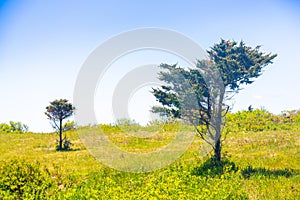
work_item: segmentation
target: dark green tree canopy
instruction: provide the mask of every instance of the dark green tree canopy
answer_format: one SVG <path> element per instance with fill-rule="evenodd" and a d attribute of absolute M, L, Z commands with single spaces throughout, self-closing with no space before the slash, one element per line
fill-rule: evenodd
<path fill-rule="evenodd" d="M 62 120 L 71 116 L 73 113 L 75 109 L 75 107 L 70 103 L 67 102 L 69 101 L 65 99 L 61 99 L 59 100 L 55 100 L 51 102 L 50 101 L 50 105 L 46 107 L 46 113 L 45 111 L 46 117 L 47 115 L 50 120 Z"/>
<path fill-rule="evenodd" d="M 214 45 L 211 49 L 207 51 L 211 62 L 220 72 L 225 86 L 232 90 L 239 89 L 241 84 L 251 84 L 254 78 L 256 78 L 260 76 L 264 67 L 272 63 L 272 60 L 278 55 L 269 53 L 269 55 L 259 51 L 260 47 L 259 45 L 254 48 L 248 46 L 242 41 L 238 43 L 234 41 L 226 40 L 222 39 L 220 43 Z"/>

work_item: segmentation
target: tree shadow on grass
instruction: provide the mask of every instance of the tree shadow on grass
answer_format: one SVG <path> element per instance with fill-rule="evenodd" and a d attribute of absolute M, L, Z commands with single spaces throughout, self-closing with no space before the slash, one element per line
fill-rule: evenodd
<path fill-rule="evenodd" d="M 239 169 L 235 164 L 235 163 L 231 161 L 227 158 L 222 158 L 224 159 L 220 162 L 216 162 L 214 158 L 209 158 L 198 167 L 194 168 L 192 172 L 192 174 L 197 176 L 214 177 L 218 177 L 222 175 L 222 174 L 234 172 L 234 173 L 239 171 Z M 244 179 L 248 179 L 252 176 L 261 176 L 269 178 L 275 177 L 284 177 L 288 178 L 292 177 L 296 175 L 300 175 L 300 170 L 290 169 L 278 169 L 272 170 L 264 168 L 255 168 L 251 166 L 247 166 L 246 168 L 240 170 L 241 175 Z"/>
<path fill-rule="evenodd" d="M 69 148 L 71 149 L 67 149 L 57 150 L 57 149 L 54 151 L 59 152 L 70 152 L 79 151 L 83 149 L 77 148 Z"/>
<path fill-rule="evenodd" d="M 284 177 L 288 178 L 293 176 L 297 174 L 300 174 L 299 170 L 289 169 L 280 169 L 272 170 L 264 168 L 254 168 L 251 166 L 247 166 L 246 168 L 241 171 L 242 176 L 246 179 L 248 179 L 252 176 L 262 176 L 271 178 L 272 177 Z"/>
<path fill-rule="evenodd" d="M 225 173 L 238 171 L 238 167 L 235 164 L 235 163 L 226 158 L 224 158 L 219 162 L 217 162 L 214 158 L 210 158 L 203 162 L 200 166 L 193 169 L 192 174 L 198 176 L 215 177 L 220 176 Z"/>

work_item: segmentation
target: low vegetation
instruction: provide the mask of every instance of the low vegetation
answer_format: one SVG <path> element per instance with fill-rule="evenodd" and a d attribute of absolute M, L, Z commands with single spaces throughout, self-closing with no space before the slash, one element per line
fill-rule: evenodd
<path fill-rule="evenodd" d="M 20 122 L 15 122 L 11 121 L 7 124 L 8 123 L 0 123 L 0 133 L 20 133 L 27 132 L 28 130 L 28 126 L 24 124 L 23 124 Z"/>
<path fill-rule="evenodd" d="M 106 167 L 89 154 L 82 143 L 78 135 L 78 130 L 69 130 L 64 133 L 73 142 L 72 150 L 64 152 L 55 150 L 57 137 L 56 133 L 40 134 L 27 132 L 22 134 L 11 132 L 0 132 L 0 199 L 300 199 L 300 114 L 296 111 L 274 115 L 264 110 L 256 110 L 242 111 L 234 114 L 228 113 L 227 118 L 226 139 L 223 145 L 223 159 L 221 165 L 215 165 L 209 148 L 198 136 L 184 154 L 177 161 L 165 168 L 148 173 L 128 173 L 119 171 Z M 127 151 L 136 152 L 146 152 L 161 148 L 168 143 L 182 126 L 177 122 L 166 124 L 159 122 L 152 122 L 150 126 L 142 127 L 135 123 L 125 122 L 119 124 L 84 127 L 79 127 L 80 131 L 98 130 L 100 134 L 106 134 L 115 144 Z M 129 135 L 131 131 L 136 133 L 151 132 L 156 133 L 154 137 L 136 138 Z M 190 131 L 194 132 L 193 127 L 183 127 Z"/>

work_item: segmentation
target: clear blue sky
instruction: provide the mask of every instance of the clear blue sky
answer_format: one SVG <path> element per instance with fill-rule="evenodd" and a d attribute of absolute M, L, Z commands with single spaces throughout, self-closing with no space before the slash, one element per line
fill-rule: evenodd
<path fill-rule="evenodd" d="M 247 108 L 250 104 L 257 108 L 264 107 L 275 114 L 283 110 L 300 109 L 300 94 L 299 90 L 300 82 L 300 68 L 299 64 L 300 50 L 300 1 L 278 0 L 268 0 L 246 1 L 235 0 L 221 1 L 213 0 L 209 1 L 193 0 L 182 1 L 170 0 L 156 0 L 146 1 L 136 0 L 102 1 L 80 0 L 76 1 L 66 0 L 53 0 L 49 1 L 31 0 L 16 0 L 0 1 L 0 89 L 1 93 L 0 106 L 0 122 L 19 121 L 29 125 L 31 131 L 51 131 L 51 127 L 44 114 L 45 108 L 51 100 L 59 98 L 66 98 L 72 101 L 75 81 L 81 66 L 87 57 L 97 46 L 114 35 L 128 30 L 145 27 L 155 27 L 171 29 L 187 35 L 206 49 L 218 42 L 222 38 L 226 39 L 243 40 L 250 46 L 262 45 L 262 51 L 277 53 L 278 55 L 273 65 L 268 66 L 263 75 L 254 83 L 248 86 L 235 97 L 234 111 Z M 98 108 L 97 114 L 99 122 L 109 122 L 109 110 Z M 137 105 L 138 109 L 133 109 L 133 116 L 140 116 L 145 114 L 138 112 L 142 110 L 143 105 Z M 143 99 L 146 91 L 141 91 L 133 99 Z M 107 90 L 105 83 L 101 90 Z M 100 95 L 95 95 L 99 99 L 104 98 Z"/>

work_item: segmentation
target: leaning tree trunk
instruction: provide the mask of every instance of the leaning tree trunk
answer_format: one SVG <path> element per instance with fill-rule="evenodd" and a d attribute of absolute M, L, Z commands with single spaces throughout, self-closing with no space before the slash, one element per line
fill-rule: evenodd
<path fill-rule="evenodd" d="M 214 140 L 214 157 L 216 162 L 219 163 L 221 162 L 221 152 L 222 148 L 221 143 L 222 129 L 223 115 L 222 117 L 223 106 L 223 102 L 225 91 L 223 90 L 222 89 L 218 100 L 217 111 L 216 110 L 215 128 L 216 134 Z"/>
<path fill-rule="evenodd" d="M 219 137 L 218 139 L 216 139 L 215 143 L 214 154 L 214 158 L 217 163 L 220 163 L 221 161 L 221 142 Z"/>
<path fill-rule="evenodd" d="M 221 128 L 222 118 L 222 112 L 219 114 L 218 112 L 216 118 L 217 118 L 215 122 L 216 122 L 215 125 L 215 130 L 214 147 L 214 158 L 217 163 L 220 163 L 221 159 L 221 132 L 222 126 Z"/>
<path fill-rule="evenodd" d="M 62 151 L 62 141 L 63 143 L 62 134 L 62 119 L 60 119 L 59 130 L 59 151 Z"/>

